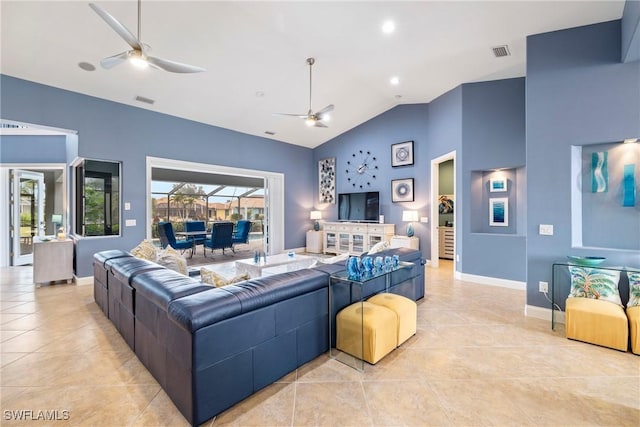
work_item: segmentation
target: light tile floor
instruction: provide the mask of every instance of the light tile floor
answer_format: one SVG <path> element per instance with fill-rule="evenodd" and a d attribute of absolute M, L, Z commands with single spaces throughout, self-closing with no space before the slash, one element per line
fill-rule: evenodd
<path fill-rule="evenodd" d="M 323 355 L 203 425 L 276 426 L 486 426 L 580 426 L 587 425 L 640 426 L 640 357 L 565 339 L 562 326 L 553 333 L 549 322 L 524 317 L 525 292 L 464 282 L 452 279 L 450 263 L 439 269 L 426 268 L 427 296 L 418 306 L 418 334 L 374 366 L 367 365 L 363 374 Z M 188 424 L 92 300 L 93 286 L 57 285 L 34 287 L 30 267 L 0 269 L 1 338 L 1 425 L 179 426 Z M 19 414 L 32 418 L 57 416 L 58 421 L 35 420 L 30 422 L 13 420 Z"/>

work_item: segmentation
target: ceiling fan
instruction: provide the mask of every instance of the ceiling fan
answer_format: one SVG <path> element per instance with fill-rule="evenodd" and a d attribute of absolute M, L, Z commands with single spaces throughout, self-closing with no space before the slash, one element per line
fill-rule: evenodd
<path fill-rule="evenodd" d="M 132 49 L 113 56 L 102 59 L 100 62 L 103 68 L 109 69 L 127 60 L 140 67 L 150 66 L 157 69 L 175 73 L 193 73 L 207 71 L 203 68 L 147 55 L 151 48 L 147 45 L 142 43 L 140 39 L 141 31 L 141 0 L 138 0 L 138 37 L 134 36 L 126 27 L 101 7 L 92 3 L 88 4 L 110 27 L 132 47 Z"/>
<path fill-rule="evenodd" d="M 306 62 L 309 66 L 309 111 L 305 114 L 274 113 L 275 115 L 294 116 L 305 120 L 305 124 L 310 127 L 329 127 L 322 120 L 328 120 L 328 113 L 334 109 L 334 105 L 330 104 L 318 111 L 314 113 L 311 107 L 312 95 L 312 67 L 316 60 L 312 57 L 306 59 Z"/>

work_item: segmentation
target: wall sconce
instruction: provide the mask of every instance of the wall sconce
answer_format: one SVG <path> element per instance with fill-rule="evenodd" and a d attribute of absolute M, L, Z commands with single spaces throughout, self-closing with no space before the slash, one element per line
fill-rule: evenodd
<path fill-rule="evenodd" d="M 404 222 L 408 222 L 407 228 L 406 232 L 408 237 L 412 237 L 414 235 L 414 231 L 413 227 L 412 222 L 417 222 L 419 219 L 418 211 L 412 210 L 405 210 L 404 212 L 403 210 L 402 221 Z"/>
<path fill-rule="evenodd" d="M 320 226 L 319 225 L 318 220 L 322 219 L 321 211 L 311 211 L 310 214 L 310 219 L 315 221 L 313 229 L 315 230 L 313 231 L 319 231 Z"/>

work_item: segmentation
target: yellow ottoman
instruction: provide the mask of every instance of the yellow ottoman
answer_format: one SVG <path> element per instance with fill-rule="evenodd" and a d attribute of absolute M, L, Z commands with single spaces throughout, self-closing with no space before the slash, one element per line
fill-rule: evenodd
<path fill-rule="evenodd" d="M 620 350 L 626 352 L 628 345 L 628 326 L 627 317 L 622 307 L 611 302 L 588 298 L 573 297 L 566 300 L 566 308 L 565 329 L 567 338 L 586 342 Z"/>
<path fill-rule="evenodd" d="M 410 299 L 403 296 L 391 293 L 381 293 L 369 298 L 368 302 L 388 308 L 396 313 L 398 322 L 397 337 L 398 347 L 416 333 L 417 315 L 417 304 Z"/>
<path fill-rule="evenodd" d="M 397 347 L 397 316 L 393 311 L 384 307 L 364 301 L 352 304 L 339 312 L 336 317 L 336 348 L 358 358 L 374 364 Z M 362 354 L 364 349 L 364 357 Z"/>
<path fill-rule="evenodd" d="M 626 312 L 628 319 L 629 327 L 629 331 L 631 339 L 631 351 L 635 354 L 640 355 L 640 306 L 635 306 L 626 308 Z"/>

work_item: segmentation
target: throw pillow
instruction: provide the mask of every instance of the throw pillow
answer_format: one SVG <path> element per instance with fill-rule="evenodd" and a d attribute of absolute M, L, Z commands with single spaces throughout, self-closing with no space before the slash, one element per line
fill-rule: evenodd
<path fill-rule="evenodd" d="M 246 273 L 238 275 L 228 279 L 221 275 L 203 266 L 200 271 L 200 275 L 202 283 L 213 285 L 216 287 L 220 287 L 239 282 L 250 279 L 250 275 Z"/>
<path fill-rule="evenodd" d="M 640 306 L 640 271 L 628 271 L 629 287 L 629 299 L 627 307 Z"/>
<path fill-rule="evenodd" d="M 368 255 L 371 255 L 382 251 L 386 249 L 390 246 L 390 242 L 386 241 L 382 241 L 376 244 L 369 250 Z"/>
<path fill-rule="evenodd" d="M 608 270 L 593 268 L 569 266 L 569 270 L 571 275 L 571 288 L 569 297 L 580 297 L 597 299 L 612 302 L 621 306 L 622 305 L 618 289 L 618 284 L 620 275 L 619 271 Z"/>
<path fill-rule="evenodd" d="M 318 260 L 324 264 L 344 263 L 349 257 L 349 253 L 344 253 L 342 254 L 328 258 L 321 258 Z"/>
<path fill-rule="evenodd" d="M 159 252 L 158 257 L 156 262 L 161 265 L 185 275 L 188 275 L 188 268 L 186 258 L 170 246 L 166 246 L 168 247 L 164 250 Z"/>
<path fill-rule="evenodd" d="M 157 249 L 155 245 L 151 241 L 147 240 L 143 240 L 143 241 L 130 251 L 133 256 L 155 262 L 157 257 Z"/>

